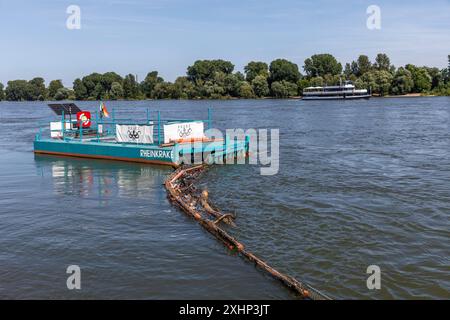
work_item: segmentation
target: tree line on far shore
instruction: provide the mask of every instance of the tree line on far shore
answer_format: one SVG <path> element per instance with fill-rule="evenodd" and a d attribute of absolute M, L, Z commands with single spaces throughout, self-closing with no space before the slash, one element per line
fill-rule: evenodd
<path fill-rule="evenodd" d="M 430 67 L 421 67 L 410 64 L 397 68 L 391 64 L 389 57 L 381 52 L 372 63 L 367 55 L 361 55 L 354 61 L 343 66 L 330 54 L 316 54 L 305 60 L 303 68 L 304 74 L 300 72 L 298 65 L 285 59 L 276 59 L 269 64 L 259 61 L 249 62 L 244 68 L 244 73 L 234 71 L 234 66 L 230 61 L 220 60 L 199 60 L 187 68 L 187 75 L 178 77 L 174 82 L 165 81 L 156 71 L 149 72 L 140 84 L 132 73 L 123 77 L 114 72 L 94 73 L 75 80 L 72 89 L 65 88 L 61 80 L 51 80 L 47 88 L 43 78 L 37 77 L 31 80 L 16 80 L 8 81 L 6 88 L 0 82 L 0 100 L 17 101 L 56 100 L 112 100 L 127 99 L 131 100 L 152 99 L 216 99 L 239 98 L 287 98 L 301 95 L 304 88 L 311 86 L 336 85 L 345 80 L 351 80 L 357 88 L 371 89 L 372 93 L 380 96 L 416 93 L 430 95 L 450 95 L 450 54 L 448 58 L 449 68 L 442 69 Z"/>

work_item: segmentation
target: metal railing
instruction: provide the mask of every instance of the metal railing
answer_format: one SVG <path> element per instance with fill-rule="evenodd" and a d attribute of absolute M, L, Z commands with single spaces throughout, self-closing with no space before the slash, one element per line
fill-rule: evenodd
<path fill-rule="evenodd" d="M 89 137 L 90 141 L 95 140 L 100 143 L 105 140 L 115 138 L 115 131 L 116 125 L 151 125 L 154 127 L 153 132 L 153 140 L 155 144 L 159 145 L 164 142 L 164 124 L 200 121 L 206 124 L 209 130 L 212 126 L 212 110 L 208 108 L 208 120 L 188 119 L 178 119 L 174 118 L 166 119 L 161 118 L 161 112 L 157 110 L 157 115 L 155 119 L 152 118 L 149 108 L 146 111 L 146 118 L 145 122 L 136 120 L 131 118 L 120 118 L 116 117 L 115 109 L 112 109 L 110 120 L 99 116 L 97 111 L 94 112 L 95 117 L 91 120 L 91 124 L 89 128 L 83 128 L 83 125 L 78 120 L 66 119 L 66 114 L 62 113 L 60 122 L 61 124 L 61 129 L 50 130 L 50 137 L 52 132 L 57 132 L 61 134 L 60 139 L 64 141 L 69 141 L 74 140 L 79 141 L 83 141 L 84 138 Z M 43 127 L 41 125 L 38 132 L 35 137 L 35 140 L 41 140 L 44 132 Z"/>

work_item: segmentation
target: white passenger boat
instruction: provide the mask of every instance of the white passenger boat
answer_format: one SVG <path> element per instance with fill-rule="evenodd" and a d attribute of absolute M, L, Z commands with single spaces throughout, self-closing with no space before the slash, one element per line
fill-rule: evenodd
<path fill-rule="evenodd" d="M 313 87 L 308 87 L 303 90 L 303 100 L 325 100 L 358 99 L 369 99 L 371 96 L 370 90 L 364 89 L 356 89 L 351 81 L 346 81 L 343 85 L 335 86 Z"/>

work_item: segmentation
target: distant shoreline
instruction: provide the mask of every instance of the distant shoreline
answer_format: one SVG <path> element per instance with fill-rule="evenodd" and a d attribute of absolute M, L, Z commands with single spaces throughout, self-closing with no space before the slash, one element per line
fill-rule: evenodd
<path fill-rule="evenodd" d="M 59 101 L 57 102 L 96 102 L 103 101 L 108 102 L 119 101 L 117 102 L 126 101 L 222 101 L 253 100 L 257 101 L 262 100 L 302 100 L 302 96 L 291 96 L 293 97 L 281 98 L 268 97 L 256 98 L 238 98 L 234 97 L 218 99 L 205 99 L 207 98 L 199 99 L 136 99 L 127 99 L 105 100 L 73 100 L 69 99 L 63 100 L 58 100 L 28 101 L 24 100 L 20 101 L 16 101 L 0 100 L 0 104 L 4 102 L 11 103 L 41 102 L 42 103 Z M 376 99 L 397 98 L 428 98 L 449 97 L 445 95 L 428 95 L 413 93 L 414 94 L 397 95 L 393 95 L 379 96 L 375 95 L 370 98 Z M 330 101 L 343 101 L 341 100 L 327 100 Z"/>
<path fill-rule="evenodd" d="M 426 95 L 419 93 L 408 93 L 410 94 L 398 95 L 392 95 L 380 96 L 378 97 L 387 98 L 408 98 L 425 97 L 435 97 L 438 95 Z M 374 97 L 376 97 L 375 95 Z"/>
<path fill-rule="evenodd" d="M 343 66 L 332 54 L 323 53 L 313 55 L 305 60 L 303 68 L 305 74 L 301 73 L 298 64 L 280 57 L 269 63 L 262 61 L 251 61 L 240 71 L 235 71 L 235 65 L 230 61 L 220 59 L 208 60 L 197 60 L 187 68 L 186 74 L 179 76 L 173 82 L 164 80 L 157 71 L 150 71 L 142 81 L 138 81 L 138 76 L 130 73 L 124 76 L 112 71 L 102 73 L 94 72 L 75 79 L 71 88 L 64 86 L 61 79 L 51 80 L 47 86 L 43 77 L 36 77 L 30 80 L 17 79 L 8 81 L 5 86 L 0 82 L 0 100 L 16 101 L 71 100 L 85 101 L 112 100 L 145 100 L 149 99 L 162 100 L 214 100 L 249 99 L 299 99 L 306 88 L 317 87 L 336 86 L 341 85 L 343 81 L 354 84 L 354 88 L 365 89 L 375 95 L 387 97 L 413 97 L 434 95 L 443 96 L 450 96 L 450 55 L 448 56 L 449 68 L 420 67 L 410 64 L 397 68 L 391 64 L 388 56 L 380 52 L 372 63 L 367 55 L 361 55 L 355 60 Z"/>

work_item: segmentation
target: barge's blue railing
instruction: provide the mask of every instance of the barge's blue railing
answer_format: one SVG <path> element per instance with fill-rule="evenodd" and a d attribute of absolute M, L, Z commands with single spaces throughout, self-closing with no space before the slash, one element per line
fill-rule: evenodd
<path fill-rule="evenodd" d="M 137 121 L 131 118 L 117 118 L 115 110 L 113 107 L 111 114 L 111 121 L 101 117 L 97 111 L 94 112 L 94 119 L 91 119 L 91 128 L 84 128 L 80 124 L 76 129 L 77 120 L 66 119 L 66 116 L 63 111 L 61 118 L 61 130 L 52 130 L 55 131 L 61 132 L 61 139 L 65 141 L 74 140 L 82 141 L 84 136 L 86 137 L 95 130 L 95 138 L 99 143 L 104 138 L 115 136 L 115 127 L 117 124 L 122 125 L 153 125 L 156 130 L 153 131 L 155 144 L 161 145 L 164 141 L 163 126 L 164 124 L 180 122 L 186 122 L 201 121 L 205 123 L 207 129 L 212 129 L 212 110 L 208 108 L 208 120 L 188 119 L 178 119 L 174 118 L 168 119 L 161 119 L 161 111 L 157 111 L 156 121 L 152 121 L 150 109 L 146 109 L 146 121 Z M 41 126 L 35 137 L 35 140 L 42 140 L 43 129 Z"/>

